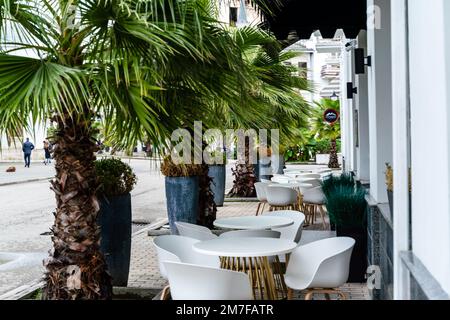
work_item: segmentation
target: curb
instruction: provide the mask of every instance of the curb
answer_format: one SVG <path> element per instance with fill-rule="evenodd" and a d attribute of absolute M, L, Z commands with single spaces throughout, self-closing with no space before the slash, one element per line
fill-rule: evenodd
<path fill-rule="evenodd" d="M 0 187 L 5 186 L 21 184 L 33 182 L 37 182 L 42 181 L 49 180 L 53 178 L 53 175 L 52 177 L 40 178 L 32 179 L 17 181 L 12 182 L 0 183 Z"/>

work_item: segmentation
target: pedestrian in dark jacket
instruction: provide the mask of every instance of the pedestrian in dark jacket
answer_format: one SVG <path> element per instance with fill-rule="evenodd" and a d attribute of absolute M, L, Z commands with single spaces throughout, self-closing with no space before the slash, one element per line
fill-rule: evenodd
<path fill-rule="evenodd" d="M 30 167 L 30 162 L 32 150 L 34 150 L 35 147 L 34 146 L 29 140 L 29 138 L 26 138 L 26 140 L 23 145 L 23 150 L 25 163 L 25 167 Z"/>

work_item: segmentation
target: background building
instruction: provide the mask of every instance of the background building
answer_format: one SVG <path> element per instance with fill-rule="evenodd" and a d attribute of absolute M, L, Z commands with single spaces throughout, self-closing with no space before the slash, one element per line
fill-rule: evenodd
<path fill-rule="evenodd" d="M 341 54 L 345 43 L 345 39 L 342 31 L 338 31 L 333 39 L 323 39 L 319 31 L 312 34 L 310 39 L 304 40 L 300 40 L 289 46 L 284 50 L 290 52 L 294 52 L 299 55 L 288 62 L 299 68 L 299 72 L 306 75 L 308 80 L 314 82 L 314 92 L 310 93 L 304 93 L 305 98 L 312 102 L 319 101 L 323 98 L 330 98 L 334 95 L 336 97 L 340 96 L 341 90 L 340 78 Z"/>

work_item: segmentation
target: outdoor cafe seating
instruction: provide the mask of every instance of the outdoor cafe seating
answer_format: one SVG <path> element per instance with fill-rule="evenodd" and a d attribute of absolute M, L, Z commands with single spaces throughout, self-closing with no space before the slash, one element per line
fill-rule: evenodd
<path fill-rule="evenodd" d="M 242 216 L 217 219 L 214 223 L 215 228 L 222 229 L 223 233 L 218 237 L 209 230 L 209 234 L 201 227 L 177 221 L 178 232 L 183 235 L 171 235 L 155 237 L 154 244 L 157 250 L 160 272 L 170 282 L 161 297 L 166 300 L 169 296 L 175 300 L 246 300 L 251 299 L 266 300 L 289 299 L 293 297 L 293 290 L 305 290 L 306 294 L 305 299 L 311 299 L 317 293 L 329 294 L 336 293 L 341 299 L 345 299 L 345 295 L 337 289 L 347 281 L 351 253 L 355 240 L 348 238 L 332 238 L 317 241 L 304 245 L 299 245 L 306 216 L 302 212 L 289 210 L 268 212 L 258 216 Z"/>

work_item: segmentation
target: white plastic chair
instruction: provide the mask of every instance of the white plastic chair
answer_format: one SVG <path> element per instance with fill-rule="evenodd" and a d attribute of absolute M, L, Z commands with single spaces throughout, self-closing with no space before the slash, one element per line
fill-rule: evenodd
<path fill-rule="evenodd" d="M 308 178 L 317 179 L 321 179 L 321 174 L 311 173 L 300 173 L 302 174 L 298 174 L 297 173 L 296 178 Z"/>
<path fill-rule="evenodd" d="M 238 230 L 236 231 L 231 231 L 223 233 L 218 237 L 223 238 L 248 238 L 252 237 L 261 238 L 280 238 L 282 232 L 278 231 L 268 230 Z"/>
<path fill-rule="evenodd" d="M 304 211 L 308 216 L 309 224 L 315 223 L 317 211 L 321 215 L 322 223 L 324 230 L 327 226 L 325 219 L 325 212 L 323 207 L 325 204 L 325 196 L 323 192 L 321 186 L 314 188 L 308 190 L 303 193 L 303 199 Z"/>
<path fill-rule="evenodd" d="M 264 212 L 265 205 L 267 204 L 266 187 L 272 184 L 272 182 L 267 183 L 261 182 L 259 182 L 254 184 L 255 186 L 257 197 L 259 201 L 258 208 L 257 206 L 256 216 L 257 216 L 263 212 Z M 262 209 L 261 207 L 262 204 Z M 261 208 L 261 213 L 260 211 Z"/>
<path fill-rule="evenodd" d="M 271 185 L 266 188 L 267 201 L 270 206 L 270 211 L 274 211 L 274 209 L 279 209 L 283 210 L 288 209 L 294 209 L 297 202 L 298 192 L 291 188 L 282 187 L 282 186 Z"/>
<path fill-rule="evenodd" d="M 302 232 L 305 219 L 305 215 L 301 212 L 297 211 L 285 210 L 287 211 L 277 211 L 271 212 L 264 214 L 267 216 L 272 216 L 289 218 L 293 220 L 295 224 L 285 227 L 271 229 L 274 231 L 280 232 L 280 238 L 292 241 L 299 243 L 301 239 Z"/>
<path fill-rule="evenodd" d="M 173 262 L 166 262 L 165 267 L 167 271 L 171 295 L 173 300 L 253 300 L 252 289 L 248 275 L 242 272 L 233 271 L 206 267 L 188 264 Z"/>
<path fill-rule="evenodd" d="M 264 179 L 261 179 L 261 182 L 264 183 L 274 183 L 270 180 Z"/>
<path fill-rule="evenodd" d="M 160 272 L 163 277 L 167 279 L 167 274 L 163 262 L 170 261 L 188 263 L 212 267 L 219 268 L 220 266 L 220 259 L 215 256 L 204 255 L 193 250 L 192 245 L 200 241 L 192 238 L 174 235 L 165 235 L 161 236 L 155 237 L 153 242 L 155 247 L 156 247 Z"/>
<path fill-rule="evenodd" d="M 280 183 L 288 183 L 290 178 L 289 176 L 281 175 L 274 175 L 276 176 L 272 177 L 271 181 L 273 182 Z"/>
<path fill-rule="evenodd" d="M 330 294 L 338 294 L 342 299 L 346 299 L 345 294 L 337 289 L 347 282 L 349 275 L 350 261 L 353 248 L 355 243 L 354 239 L 346 237 L 340 237 L 336 238 L 330 238 L 310 243 L 306 245 L 297 247 L 291 254 L 284 279 L 288 289 L 288 299 L 292 299 L 293 290 L 307 290 L 305 300 L 311 300 L 315 293 Z"/>
<path fill-rule="evenodd" d="M 187 237 L 203 241 L 211 240 L 216 238 L 218 237 L 214 234 L 213 234 L 211 230 L 206 227 L 188 223 L 184 222 L 175 222 L 175 224 L 181 236 Z"/>

